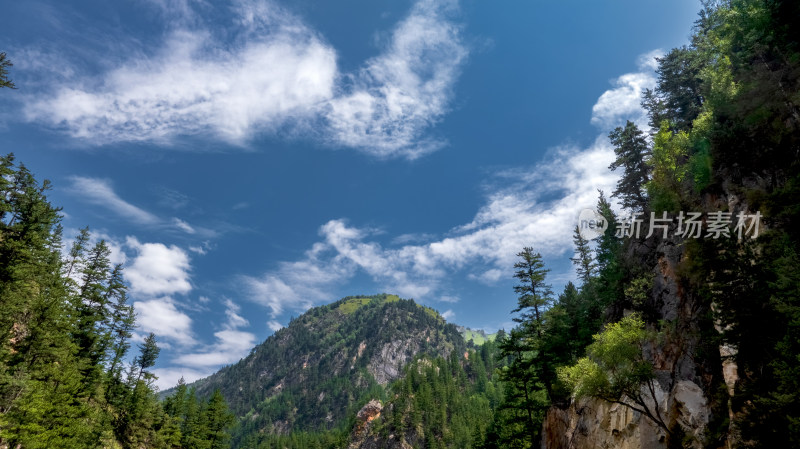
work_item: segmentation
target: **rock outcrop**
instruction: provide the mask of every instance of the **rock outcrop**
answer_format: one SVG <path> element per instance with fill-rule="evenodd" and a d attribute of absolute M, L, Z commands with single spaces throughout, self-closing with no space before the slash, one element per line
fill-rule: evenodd
<path fill-rule="evenodd" d="M 548 412 L 543 426 L 542 448 L 552 449 L 617 448 L 640 448 L 657 449 L 666 448 L 671 434 L 682 441 L 685 446 L 701 449 L 705 441 L 706 428 L 711 418 L 713 408 L 709 398 L 713 397 L 713 387 L 723 381 L 723 359 L 715 355 L 724 352 L 725 348 L 712 347 L 701 339 L 702 332 L 714 324 L 708 322 L 709 308 L 696 298 L 679 274 L 686 257 L 684 244 L 678 239 L 663 239 L 656 244 L 652 241 L 630 244 L 628 257 L 653 267 L 653 289 L 647 307 L 654 316 L 650 319 L 664 323 L 663 339 L 645 346 L 645 355 L 653 362 L 656 374 L 654 386 L 660 413 L 671 432 L 658 426 L 650 418 L 623 405 L 595 399 L 574 401 L 566 408 L 553 407 Z M 725 360 L 725 381 L 730 380 L 731 393 L 734 380 L 727 378 L 737 370 L 730 360 Z"/>

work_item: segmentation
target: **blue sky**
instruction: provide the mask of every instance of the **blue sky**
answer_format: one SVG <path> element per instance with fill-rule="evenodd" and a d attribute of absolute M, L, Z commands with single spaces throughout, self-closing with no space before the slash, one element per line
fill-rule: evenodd
<path fill-rule="evenodd" d="M 686 42 L 700 2 L 634 0 L 493 2 L 472 0 L 225 1 L 139 0 L 65 2 L 32 0 L 5 5 L 0 47 L 14 63 L 11 74 L 19 89 L 0 91 L 0 133 L 4 152 L 14 152 L 38 177 L 53 180 L 52 202 L 63 207 L 67 235 L 86 225 L 112 245 L 114 262 L 124 263 L 139 322 L 138 336 L 155 331 L 163 349 L 156 370 L 161 388 L 172 385 L 182 375 L 191 381 L 234 361 L 305 309 L 349 295 L 391 292 L 439 309 L 451 322 L 492 331 L 511 324 L 509 311 L 515 306 L 511 275 L 516 252 L 528 245 L 543 253 L 556 291 L 575 276 L 570 265 L 572 227 L 581 208 L 595 203 L 597 187 L 610 192 L 617 178 L 606 169 L 613 154 L 605 135 L 628 118 L 645 124 L 638 100 L 643 89 L 654 85 L 654 55 Z"/>

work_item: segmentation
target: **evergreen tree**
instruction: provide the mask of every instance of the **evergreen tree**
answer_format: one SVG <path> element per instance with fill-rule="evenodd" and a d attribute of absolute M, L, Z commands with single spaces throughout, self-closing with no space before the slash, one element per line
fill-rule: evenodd
<path fill-rule="evenodd" d="M 582 280 L 584 285 L 588 286 L 597 269 L 597 264 L 594 259 L 589 241 L 584 238 L 581 234 L 578 226 L 576 226 L 573 235 L 573 242 L 575 246 L 575 251 L 576 257 L 570 259 L 576 267 L 578 277 Z"/>
<path fill-rule="evenodd" d="M 198 441 L 222 447 L 226 444 L 225 427 L 230 421 L 222 397 L 218 395 L 199 414 L 214 425 L 213 434 L 204 426 L 198 427 L 196 435 L 181 435 L 181 420 L 164 412 L 152 385 L 155 376 L 148 370 L 155 364 L 159 351 L 154 334 L 147 336 L 125 382 L 122 378 L 122 367 L 130 345 L 129 340 L 136 321 L 133 307 L 128 304 L 122 266 L 110 267 L 108 246 L 102 241 L 87 249 L 91 237 L 87 228 L 82 229 L 68 253 L 62 255 L 60 215 L 47 199 L 48 182 L 38 183 L 24 165 L 15 165 L 14 155 L 0 156 L 0 305 L 0 362 L 0 447 L 31 449 L 71 448 L 180 448 L 182 439 L 193 437 Z"/>
<path fill-rule="evenodd" d="M 658 78 L 657 87 L 653 90 L 648 89 L 644 96 L 643 106 L 647 109 L 651 119 L 650 126 L 657 130 L 665 119 L 676 130 L 688 130 L 701 111 L 704 101 L 702 71 L 705 65 L 701 56 L 695 49 L 686 46 L 673 49 L 663 57 L 657 58 L 658 64 L 657 72 Z"/>
<path fill-rule="evenodd" d="M 647 162 L 650 152 L 644 135 L 633 122 L 627 121 L 625 128 L 618 127 L 609 134 L 609 138 L 614 148 L 616 159 L 608 168 L 613 171 L 619 168 L 623 168 L 623 173 L 612 196 L 620 198 L 624 207 L 637 211 L 644 210 L 647 204 L 647 199 L 642 189 L 648 178 L 649 169 Z"/>
<path fill-rule="evenodd" d="M 8 68 L 14 65 L 8 60 L 5 52 L 0 52 L 0 88 L 7 88 L 16 89 L 16 87 L 13 82 L 13 81 L 8 78 Z"/>
<path fill-rule="evenodd" d="M 90 238 L 89 228 L 84 226 L 80 231 L 73 244 L 70 248 L 69 257 L 65 264 L 65 276 L 68 282 L 73 281 L 72 278 L 73 273 L 77 273 L 80 264 L 82 263 L 86 246 Z"/>
<path fill-rule="evenodd" d="M 512 312 L 521 312 L 520 316 L 513 320 L 524 325 L 526 332 L 541 338 L 544 311 L 552 300 L 552 291 L 550 285 L 545 282 L 547 273 L 551 270 L 544 268 L 544 263 L 540 253 L 535 253 L 531 247 L 525 247 L 516 257 L 523 259 L 514 264 L 515 272 L 514 277 L 520 282 L 513 287 L 518 296 L 518 305 Z"/>
<path fill-rule="evenodd" d="M 500 357 L 506 357 L 511 361 L 501 370 L 500 378 L 505 386 L 503 400 L 499 412 L 498 421 L 503 430 L 500 435 L 502 445 L 510 447 L 527 447 L 534 448 L 538 447 L 539 433 L 542 420 L 542 409 L 547 405 L 537 390 L 537 378 L 534 373 L 534 365 L 536 361 L 532 354 L 534 348 L 528 335 L 519 329 L 515 328 L 511 330 L 507 337 L 499 342 Z"/>
<path fill-rule="evenodd" d="M 161 349 L 158 347 L 155 334 L 151 332 L 145 339 L 143 344 L 139 345 L 140 354 L 134 361 L 134 366 L 137 373 L 136 382 L 138 383 L 144 377 L 145 383 L 149 384 L 155 377 L 152 373 L 148 372 L 147 370 L 155 365 L 157 359 Z"/>
<path fill-rule="evenodd" d="M 209 449 L 226 449 L 230 447 L 230 436 L 228 429 L 234 422 L 234 415 L 229 412 L 227 405 L 219 390 L 215 390 L 209 399 L 205 410 L 206 418 L 206 430 L 207 434 L 206 439 L 210 442 Z"/>
<path fill-rule="evenodd" d="M 532 366 L 536 369 L 537 378 L 544 383 L 544 387 L 548 393 L 548 398 L 552 398 L 551 383 L 555 378 L 555 374 L 546 354 L 542 352 L 543 333 L 545 312 L 552 301 L 552 293 L 551 286 L 545 282 L 547 274 L 550 270 L 545 268 L 541 253 L 535 253 L 531 247 L 526 247 L 516 256 L 522 259 L 514 264 L 515 272 L 514 276 L 520 282 L 513 287 L 518 296 L 518 306 L 511 312 L 520 312 L 520 316 L 513 319 L 520 324 L 519 329 L 529 348 L 538 355 Z"/>

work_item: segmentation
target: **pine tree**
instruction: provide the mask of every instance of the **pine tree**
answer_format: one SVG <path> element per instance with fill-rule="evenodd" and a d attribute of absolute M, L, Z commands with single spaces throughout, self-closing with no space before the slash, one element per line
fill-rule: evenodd
<path fill-rule="evenodd" d="M 109 298 L 107 290 L 107 281 L 110 275 L 109 249 L 105 242 L 101 240 L 91 248 L 80 271 L 81 278 L 77 294 L 74 298 L 74 306 L 77 311 L 78 327 L 75 337 L 79 350 L 78 357 L 82 360 L 87 389 L 92 389 L 101 384 L 106 352 L 110 344 L 110 337 L 107 327 L 111 320 L 108 314 L 107 302 Z"/>
<path fill-rule="evenodd" d="M 5 52 L 0 52 L 0 88 L 7 88 L 16 89 L 16 87 L 12 80 L 8 79 L 8 68 L 14 65 L 9 61 Z"/>
<path fill-rule="evenodd" d="M 110 267 L 108 246 L 102 240 L 87 250 L 91 237 L 86 227 L 82 230 L 69 252 L 62 257 L 62 232 L 58 211 L 46 199 L 49 182 L 39 183 L 23 165 L 16 166 L 13 155 L 0 157 L 0 305 L 0 345 L 0 447 L 20 447 L 26 449 L 117 447 L 128 449 L 178 447 L 181 433 L 176 420 L 165 414 L 151 385 L 155 377 L 149 370 L 154 364 L 159 352 L 153 335 L 148 336 L 126 382 L 122 381 L 122 368 L 135 320 L 134 310 L 127 302 L 122 266 Z"/>
<path fill-rule="evenodd" d="M 576 257 L 570 259 L 576 267 L 577 274 L 585 286 L 589 285 L 591 280 L 597 269 L 597 264 L 594 260 L 591 247 L 588 240 L 587 240 L 581 235 L 579 227 L 576 225 L 573 236 L 573 242 L 575 246 L 575 251 Z"/>
<path fill-rule="evenodd" d="M 513 288 L 518 296 L 518 306 L 512 312 L 520 312 L 520 316 L 513 319 L 520 324 L 510 332 L 508 336 L 498 343 L 500 359 L 506 359 L 507 365 L 501 370 L 501 379 L 504 385 L 504 398 L 497 416 L 499 435 L 503 447 L 517 447 L 521 444 L 533 448 L 538 446 L 539 433 L 543 412 L 552 397 L 552 382 L 555 378 L 548 356 L 544 351 L 545 314 L 552 300 L 551 287 L 545 282 L 548 271 L 545 267 L 540 253 L 535 253 L 531 247 L 525 247 L 517 256 L 521 259 L 514 265 L 516 279 L 520 282 Z"/>
<path fill-rule="evenodd" d="M 207 433 L 206 438 L 210 444 L 209 449 L 226 449 L 230 447 L 230 435 L 227 430 L 234 422 L 234 415 L 228 411 L 228 407 L 218 388 L 212 394 L 205 409 L 206 419 L 206 429 Z"/>
<path fill-rule="evenodd" d="M 644 135 L 633 122 L 627 121 L 625 128 L 618 127 L 609 134 L 609 138 L 613 146 L 616 158 L 608 168 L 613 171 L 619 168 L 623 168 L 623 173 L 612 196 L 620 198 L 624 207 L 637 211 L 643 210 L 647 205 L 647 200 L 643 190 L 644 186 L 648 179 L 649 169 L 647 162 L 650 152 L 647 141 Z"/>
<path fill-rule="evenodd" d="M 155 334 L 151 332 L 145 339 L 142 345 L 139 344 L 140 354 L 134 361 L 134 365 L 137 373 L 136 382 L 138 383 L 144 376 L 145 383 L 149 384 L 153 380 L 155 376 L 146 370 L 154 366 L 160 352 L 160 348 L 158 347 Z"/>
<path fill-rule="evenodd" d="M 691 129 L 693 122 L 701 112 L 704 101 L 702 71 L 705 64 L 697 51 L 686 46 L 679 48 L 675 48 L 663 57 L 657 58 L 658 64 L 657 72 L 658 76 L 658 82 L 655 90 L 647 90 L 643 104 L 648 111 L 651 119 L 650 126 L 656 130 L 665 119 L 675 131 Z"/>
<path fill-rule="evenodd" d="M 528 336 L 520 330 L 516 328 L 511 330 L 507 337 L 499 342 L 500 357 L 509 359 L 510 363 L 501 370 L 500 378 L 505 388 L 503 401 L 498 418 L 500 426 L 505 428 L 500 437 L 503 447 L 512 447 L 527 446 L 526 441 L 530 444 L 530 448 L 538 448 L 539 430 L 541 424 L 540 413 L 543 404 L 537 400 L 536 383 L 538 379 L 534 374 L 533 365 L 535 361 L 532 355 L 533 347 Z"/>
<path fill-rule="evenodd" d="M 515 272 L 514 277 L 520 282 L 513 287 L 518 296 L 518 306 L 512 312 L 521 312 L 519 317 L 513 318 L 516 322 L 521 323 L 527 332 L 541 338 L 542 334 L 543 314 L 547 307 L 552 301 L 552 291 L 550 285 L 545 282 L 546 276 L 550 270 L 544 268 L 544 263 L 540 253 L 535 253 L 531 247 L 526 247 L 516 256 L 523 259 L 514 264 Z"/>
<path fill-rule="evenodd" d="M 65 276 L 68 280 L 74 282 L 71 278 L 74 273 L 78 272 L 80 263 L 82 263 L 86 246 L 90 238 L 89 228 L 84 226 L 80 231 L 74 242 L 70 249 L 69 258 L 65 264 Z M 75 288 L 77 289 L 77 284 Z"/>
<path fill-rule="evenodd" d="M 109 306 L 109 312 L 110 322 L 108 328 L 110 339 L 107 358 L 110 362 L 108 370 L 113 380 L 121 382 L 122 378 L 122 363 L 130 347 L 129 341 L 135 326 L 135 313 L 132 305 L 128 305 L 127 290 L 122 273 L 122 265 L 118 264 L 113 269 L 110 276 L 106 293 L 105 303 Z"/>

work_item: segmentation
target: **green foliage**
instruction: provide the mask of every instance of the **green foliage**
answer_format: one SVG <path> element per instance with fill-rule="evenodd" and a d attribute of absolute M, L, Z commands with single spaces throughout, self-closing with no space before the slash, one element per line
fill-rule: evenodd
<path fill-rule="evenodd" d="M 390 435 L 415 447 L 464 448 L 481 448 L 490 432 L 490 425 L 494 411 L 501 400 L 502 395 L 495 372 L 496 365 L 497 345 L 487 341 L 479 351 L 469 350 L 466 359 L 454 352 L 446 359 L 442 357 L 433 358 L 423 357 L 408 365 L 404 371 L 404 377 L 390 386 L 389 390 L 394 396 L 384 407 L 384 412 L 376 424 L 376 432 L 381 440 L 386 440 Z"/>
<path fill-rule="evenodd" d="M 703 79 L 701 75 L 707 61 L 692 48 L 686 46 L 679 48 L 674 48 L 663 57 L 658 59 L 658 67 L 656 71 L 658 76 L 658 82 L 654 91 L 646 90 L 643 104 L 650 114 L 650 126 L 657 129 L 665 121 L 680 130 L 689 128 L 694 120 L 701 111 L 704 100 Z"/>
<path fill-rule="evenodd" d="M 587 240 L 581 235 L 579 227 L 577 225 L 573 233 L 573 242 L 575 246 L 575 251 L 576 257 L 570 259 L 576 267 L 576 269 L 578 276 L 585 284 L 589 283 L 597 270 L 598 266 L 594 259 L 589 241 Z"/>
<path fill-rule="evenodd" d="M 587 349 L 587 355 L 572 366 L 559 368 L 558 373 L 560 379 L 572 392 L 577 397 L 595 397 L 624 405 L 645 415 L 669 434 L 671 429 L 660 413 L 653 382 L 655 377 L 652 362 L 644 358 L 643 345 L 652 338 L 645 329 L 645 323 L 638 315 L 632 314 L 615 323 L 606 325 L 603 331 L 593 337 L 594 341 Z M 643 388 L 647 393 L 642 393 Z"/>
<path fill-rule="evenodd" d="M 0 52 L 0 88 L 8 88 L 15 89 L 16 87 L 13 82 L 13 81 L 8 78 L 8 68 L 14 65 L 8 60 L 5 52 Z"/>
<path fill-rule="evenodd" d="M 488 334 L 481 330 L 477 331 L 467 328 L 463 328 L 461 334 L 466 342 L 471 342 L 475 345 L 480 346 L 487 342 L 492 342 L 496 340 L 497 334 L 496 333 Z"/>
<path fill-rule="evenodd" d="M 552 300 L 552 291 L 550 285 L 545 282 L 546 276 L 550 270 L 544 268 L 544 263 L 540 253 L 535 253 L 531 247 L 526 247 L 516 256 L 522 260 L 514 264 L 515 272 L 514 277 L 520 282 L 513 287 L 518 296 L 518 306 L 512 312 L 520 312 L 520 316 L 515 318 L 516 322 L 521 323 L 527 332 L 535 334 L 540 338 L 543 321 L 543 314 Z"/>
<path fill-rule="evenodd" d="M 648 201 L 643 192 L 643 187 L 648 181 L 650 169 L 647 164 L 650 155 L 650 151 L 643 132 L 631 121 L 627 121 L 625 128 L 618 127 L 609 134 L 609 139 L 614 148 L 616 159 L 608 168 L 613 171 L 619 168 L 623 168 L 623 173 L 612 196 L 620 198 L 624 207 L 634 210 L 642 210 Z"/>
<path fill-rule="evenodd" d="M 182 378 L 173 394 L 164 400 L 164 410 L 171 425 L 167 434 L 167 440 L 172 447 L 178 447 L 184 449 L 223 449 L 230 448 L 231 436 L 229 432 L 235 421 L 234 415 L 228 411 L 227 404 L 219 391 L 215 390 L 207 402 L 203 403 L 197 397 L 195 389 L 188 389 Z"/>
<path fill-rule="evenodd" d="M 361 297 L 359 298 L 353 298 L 346 301 L 339 305 L 337 309 L 341 313 L 349 315 L 362 306 L 366 305 L 372 301 L 372 297 Z"/>
<path fill-rule="evenodd" d="M 706 6 L 694 34 L 692 45 L 682 58 L 700 68 L 690 72 L 700 80 L 700 106 L 691 123 L 670 120 L 673 134 L 687 133 L 688 138 L 686 167 L 695 188 L 678 190 L 681 203 L 709 206 L 697 193 L 712 197 L 742 198 L 738 207 L 749 213 L 761 211 L 769 228 L 757 241 L 705 240 L 691 243 L 688 258 L 692 266 L 685 274 L 691 281 L 690 288 L 704 298 L 706 308 L 713 309 L 713 320 L 723 333 L 716 338 L 735 348 L 739 377 L 733 397 L 726 398 L 734 419 L 733 426 L 739 429 L 742 444 L 751 447 L 795 447 L 800 441 L 797 377 L 800 370 L 796 302 L 800 281 L 796 276 L 797 256 L 800 252 L 800 188 L 800 162 L 796 156 L 800 141 L 800 42 L 795 23 L 800 13 L 800 4 L 790 1 L 734 0 Z M 669 89 L 682 79 L 676 74 L 658 81 L 666 86 L 660 92 L 675 98 L 673 103 L 689 97 Z M 716 442 L 724 441 L 725 436 L 714 436 Z"/>
<path fill-rule="evenodd" d="M 72 448 L 128 448 L 181 449 L 172 418 L 164 412 L 151 385 L 155 377 L 146 370 L 154 365 L 159 351 L 153 334 L 146 339 L 136 364 L 130 365 L 127 378 L 123 373 L 135 317 L 133 308 L 127 304 L 126 287 L 121 266 L 112 267 L 108 261 L 109 249 L 102 240 L 89 247 L 91 236 L 87 228 L 81 230 L 69 252 L 62 257 L 60 217 L 45 196 L 49 182 L 39 184 L 25 167 L 15 165 L 13 154 L 0 158 L 0 305 L 0 371 L 0 446 L 29 449 Z M 217 398 L 216 409 L 222 408 Z"/>
<path fill-rule="evenodd" d="M 661 125 L 659 130 L 654 137 L 652 156 L 649 163 L 652 168 L 652 179 L 646 183 L 646 187 L 652 210 L 658 213 L 663 211 L 676 212 L 681 208 L 681 194 L 684 189 L 683 184 L 687 175 L 688 168 L 686 164 L 690 146 L 690 141 L 688 133 L 681 131 L 674 135 L 670 128 L 670 123 L 665 121 Z"/>
<path fill-rule="evenodd" d="M 644 304 L 652 295 L 653 279 L 652 273 L 648 273 L 640 276 L 632 280 L 624 289 L 625 297 L 635 309 L 641 310 Z"/>

